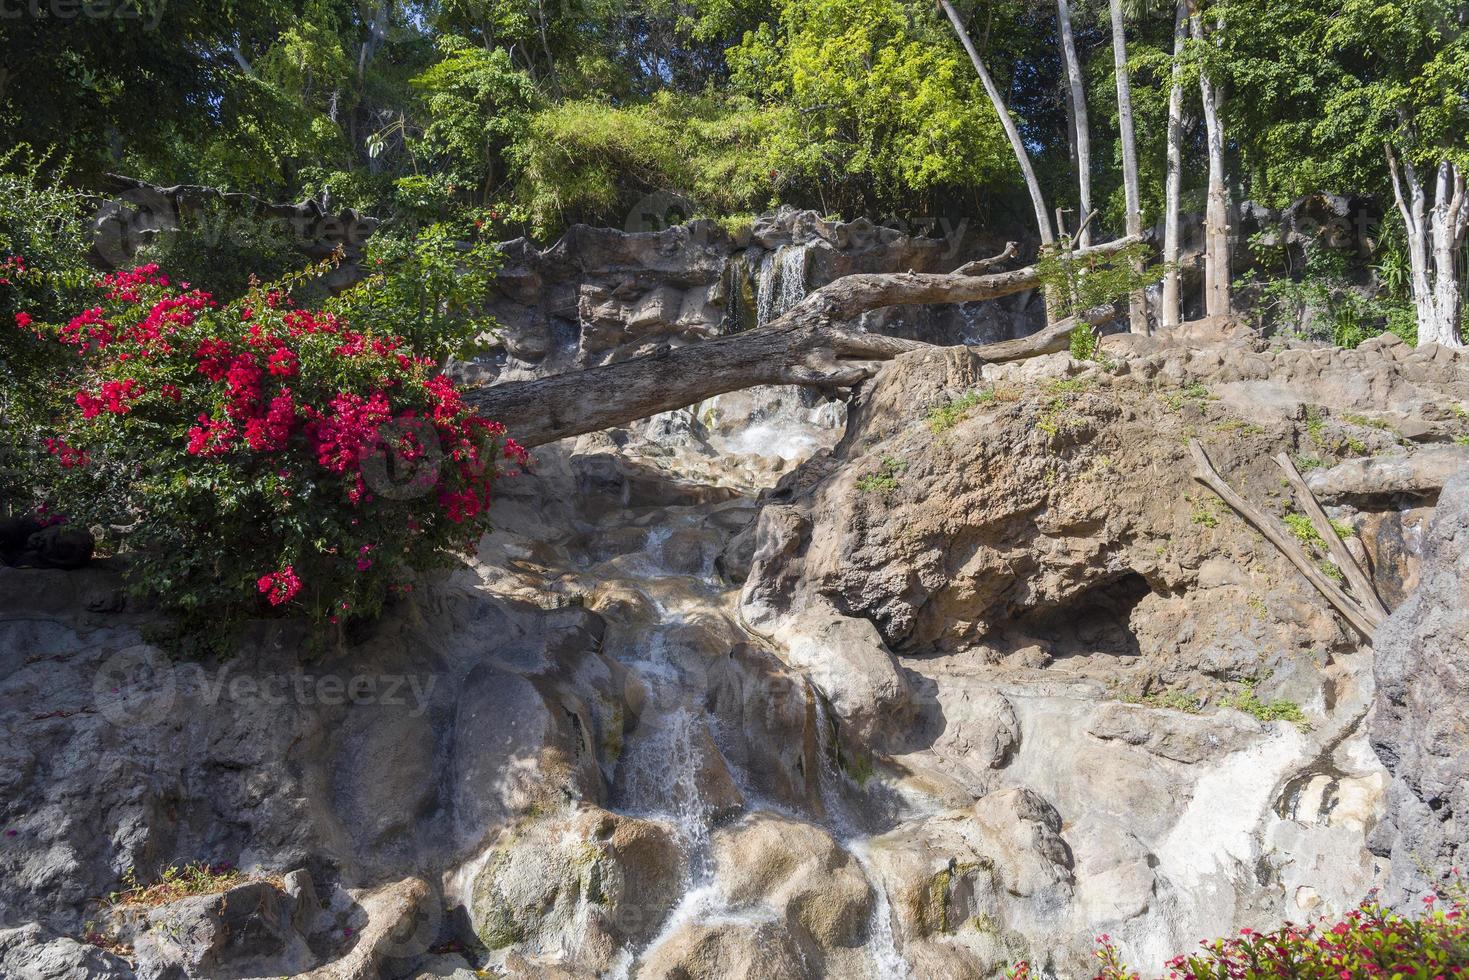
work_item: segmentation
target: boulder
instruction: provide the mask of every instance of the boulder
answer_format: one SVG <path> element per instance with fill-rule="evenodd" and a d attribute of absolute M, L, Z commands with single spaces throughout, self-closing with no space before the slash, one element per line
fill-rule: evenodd
<path fill-rule="evenodd" d="M 566 951 L 574 955 L 570 965 L 600 971 L 607 969 L 619 947 L 641 945 L 651 938 L 678 900 L 686 879 L 686 859 L 671 826 L 661 822 L 620 816 L 594 807 L 582 807 L 538 818 L 505 836 L 486 857 L 473 879 L 468 903 L 472 927 L 482 943 L 492 951 L 510 948 L 525 956 L 544 957 Z"/>
<path fill-rule="evenodd" d="M 736 908 L 773 907 L 791 932 L 822 954 L 841 947 L 856 947 L 866 942 L 874 896 L 858 862 L 838 845 L 826 830 L 808 823 L 760 813 L 716 833 L 713 843 L 716 879 L 729 902 Z"/>
<path fill-rule="evenodd" d="M 726 980 L 733 977 L 749 980 L 813 980 L 823 975 L 812 965 L 805 962 L 793 938 L 776 923 L 733 921 L 714 924 L 691 923 L 681 926 L 665 938 L 640 964 L 637 973 L 640 980 Z"/>
<path fill-rule="evenodd" d="M 127 961 L 98 947 L 52 933 L 35 922 L 21 927 L 0 930 L 0 975 L 11 980 L 135 980 L 135 973 Z"/>
<path fill-rule="evenodd" d="M 138 980 L 181 980 L 206 977 L 215 980 L 298 974 L 312 967 L 317 959 L 296 927 L 297 901 L 268 881 L 256 881 L 236 886 L 220 894 L 190 897 L 148 911 L 133 942 Z"/>
<path fill-rule="evenodd" d="M 1405 904 L 1430 889 L 1438 877 L 1469 860 L 1469 750 L 1469 717 L 1460 707 L 1469 700 L 1469 534 L 1469 469 L 1462 469 L 1446 483 L 1428 532 L 1418 587 L 1380 627 L 1374 641 L 1376 691 L 1370 723 L 1371 744 L 1391 774 L 1387 815 L 1371 836 L 1374 851 L 1391 859 L 1390 898 Z"/>

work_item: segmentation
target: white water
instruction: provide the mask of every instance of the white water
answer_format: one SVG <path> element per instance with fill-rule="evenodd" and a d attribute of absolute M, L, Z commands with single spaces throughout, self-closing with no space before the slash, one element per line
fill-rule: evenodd
<path fill-rule="evenodd" d="M 805 297 L 808 249 L 806 245 L 791 244 L 782 246 L 764 256 L 757 275 L 756 294 L 757 325 L 764 325 L 788 311 Z"/>
<path fill-rule="evenodd" d="M 832 765 L 835 753 L 832 741 L 833 729 L 824 700 L 813 690 L 816 708 L 818 732 L 818 752 L 820 759 L 819 781 L 823 805 L 827 812 L 827 819 L 841 846 L 851 854 L 858 863 L 874 892 L 874 902 L 869 926 L 867 946 L 873 961 L 874 977 L 878 980 L 907 980 L 911 970 L 898 949 L 892 925 L 892 912 L 884 879 L 871 860 L 867 836 L 860 832 L 841 788 L 849 780 Z"/>

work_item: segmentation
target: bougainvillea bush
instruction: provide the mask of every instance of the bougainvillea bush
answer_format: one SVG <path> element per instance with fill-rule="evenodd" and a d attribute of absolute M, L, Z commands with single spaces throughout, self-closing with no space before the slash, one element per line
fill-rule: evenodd
<path fill-rule="evenodd" d="M 185 283 L 174 284 L 152 264 L 100 278 L 94 304 L 63 323 L 42 324 L 21 311 L 14 327 L 65 351 L 74 370 L 59 374 L 55 413 L 40 432 L 43 506 L 97 528 L 126 556 L 131 585 L 189 621 L 217 624 L 273 609 L 307 614 L 323 632 L 353 617 L 373 615 L 389 593 L 410 589 L 411 572 L 441 563 L 449 551 L 470 549 L 489 527 L 487 509 L 502 463 L 524 463 L 524 453 L 497 423 L 478 417 L 432 358 L 417 355 L 397 336 L 292 304 L 289 282 L 253 289 L 228 305 Z"/>
<path fill-rule="evenodd" d="M 1385 980 L 1442 980 L 1469 975 L 1469 925 L 1464 891 L 1455 875 L 1454 886 L 1424 899 L 1423 913 L 1407 917 L 1369 901 L 1334 923 L 1327 921 L 1300 926 L 1288 923 L 1270 934 L 1243 929 L 1237 937 L 1202 942 L 1196 952 L 1177 956 L 1166 964 L 1167 980 L 1351 980 L 1376 977 Z M 1140 975 L 1131 969 L 1111 937 L 1104 935 L 1096 938 L 1099 970 L 1095 980 L 1140 980 Z M 1037 975 L 1026 962 L 1008 970 L 1008 977 L 1029 979 Z"/>

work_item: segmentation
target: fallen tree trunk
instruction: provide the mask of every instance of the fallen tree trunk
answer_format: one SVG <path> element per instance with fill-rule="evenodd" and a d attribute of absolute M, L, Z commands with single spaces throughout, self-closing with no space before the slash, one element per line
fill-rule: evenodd
<path fill-rule="evenodd" d="M 664 350 L 654 354 L 548 378 L 489 386 L 470 392 L 466 398 L 480 414 L 503 423 L 512 437 L 528 447 L 617 426 L 659 413 L 686 407 L 718 394 L 767 384 L 796 384 L 832 389 L 850 387 L 875 373 L 874 363 L 929 345 L 920 342 L 870 333 L 851 325 L 863 312 L 897 305 L 955 303 L 992 299 L 1034 288 L 1040 281 L 1036 266 L 986 275 L 914 273 L 854 274 L 836 280 L 816 290 L 781 317 L 764 326 L 735 335 Z M 986 360 L 1005 361 L 1063 350 L 1076 324 L 1102 322 L 1116 314 L 1108 309 L 1058 322 L 1031 336 L 973 349 Z M 1081 257 L 1110 255 L 1140 240 L 1132 236 L 1073 253 Z M 972 263 L 964 269 L 984 268 L 989 263 Z"/>

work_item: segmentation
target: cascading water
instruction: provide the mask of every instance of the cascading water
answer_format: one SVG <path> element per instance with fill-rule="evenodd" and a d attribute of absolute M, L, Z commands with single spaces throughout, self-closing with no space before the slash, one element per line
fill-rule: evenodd
<path fill-rule="evenodd" d="M 791 309 L 805 297 L 807 290 L 806 286 L 808 246 L 803 244 L 789 244 L 765 255 L 762 259 L 757 278 L 756 299 L 757 326 L 769 323 Z"/>
<path fill-rule="evenodd" d="M 847 778 L 835 768 L 833 760 L 836 756 L 835 729 L 823 698 L 814 688 L 810 691 L 816 707 L 817 740 L 820 763 L 818 778 L 823 806 L 830 826 L 840 844 L 857 861 L 874 892 L 874 899 L 867 944 L 872 957 L 875 980 L 907 980 L 911 971 L 898 948 L 892 925 L 892 911 L 884 880 L 871 860 L 866 835 L 862 833 L 842 790 Z"/>

